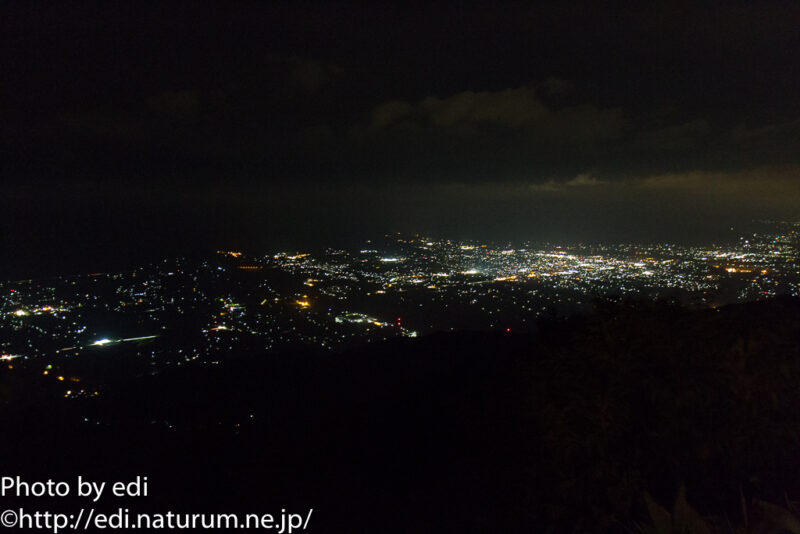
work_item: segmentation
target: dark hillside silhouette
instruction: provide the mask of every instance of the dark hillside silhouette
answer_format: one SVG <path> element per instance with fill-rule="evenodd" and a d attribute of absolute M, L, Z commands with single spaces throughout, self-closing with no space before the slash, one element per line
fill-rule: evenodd
<path fill-rule="evenodd" d="M 28 479 L 85 476 L 115 480 L 140 474 L 149 476 L 153 487 L 151 498 L 123 504 L 135 511 L 266 512 L 282 508 L 315 508 L 311 527 L 317 532 L 453 532 L 624 531 L 649 522 L 644 492 L 668 509 L 683 484 L 688 503 L 712 524 L 717 520 L 743 526 L 742 499 L 752 508 L 757 499 L 786 506 L 800 497 L 800 301 L 780 298 L 716 309 L 690 310 L 665 304 L 606 302 L 587 316 L 543 322 L 537 336 L 489 332 L 465 332 L 391 341 L 335 355 L 308 353 L 272 355 L 248 354 L 219 366 L 191 367 L 116 383 L 95 400 L 65 402 L 35 391 L 17 375 L 4 374 L 2 394 L 2 456 Z M 759 513 L 751 510 L 751 527 Z"/>

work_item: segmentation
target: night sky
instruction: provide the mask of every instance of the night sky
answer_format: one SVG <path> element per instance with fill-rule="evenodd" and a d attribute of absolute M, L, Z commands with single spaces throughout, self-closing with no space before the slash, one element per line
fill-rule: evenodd
<path fill-rule="evenodd" d="M 3 272 L 11 276 L 107 267 L 174 252 L 240 247 L 254 251 L 346 244 L 392 231 L 417 232 L 447 237 L 507 240 L 549 239 L 565 243 L 590 240 L 712 240 L 755 218 L 800 217 L 800 4 L 792 2 L 629 3 L 610 8 L 599 2 L 559 2 L 497 7 L 382 6 L 355 8 L 326 3 L 150 3 L 107 6 L 107 2 L 67 4 L 7 2 L 0 9 L 0 224 Z"/>

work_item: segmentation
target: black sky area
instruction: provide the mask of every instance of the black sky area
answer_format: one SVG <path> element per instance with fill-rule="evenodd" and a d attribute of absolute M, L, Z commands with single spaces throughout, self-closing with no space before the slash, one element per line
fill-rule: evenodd
<path fill-rule="evenodd" d="M 795 2 L 622 3 L 576 2 L 454 6 L 432 4 L 354 7 L 332 3 L 165 2 L 153 3 L 4 3 L 0 9 L 0 186 L 2 273 L 9 277 L 104 269 L 159 255 L 237 247 L 255 251 L 348 244 L 389 232 L 417 232 L 448 237 L 524 241 L 719 240 L 754 218 L 797 218 L 800 194 L 800 5 Z"/>

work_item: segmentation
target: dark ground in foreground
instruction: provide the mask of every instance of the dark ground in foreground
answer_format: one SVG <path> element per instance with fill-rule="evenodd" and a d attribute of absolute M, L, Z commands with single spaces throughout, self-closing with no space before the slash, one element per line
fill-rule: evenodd
<path fill-rule="evenodd" d="M 710 523 L 752 528 L 759 520 L 758 499 L 789 508 L 800 496 L 800 300 L 782 299 L 695 311 L 658 304 L 606 303 L 587 316 L 543 323 L 538 336 L 465 332 L 391 341 L 338 355 L 306 353 L 239 357 L 219 366 L 188 368 L 122 382 L 93 400 L 67 402 L 33 386 L 23 376 L 4 373 L 0 387 L 2 476 L 73 481 L 78 476 L 110 482 L 146 475 L 151 483 L 148 499 L 104 499 L 97 509 L 125 507 L 134 512 L 210 512 L 273 513 L 314 509 L 309 532 L 451 532 L 630 531 L 654 523 L 645 504 L 645 491 L 669 510 L 682 485 L 690 505 Z M 84 499 L 3 499 L 3 506 L 71 511 L 91 504 Z"/>

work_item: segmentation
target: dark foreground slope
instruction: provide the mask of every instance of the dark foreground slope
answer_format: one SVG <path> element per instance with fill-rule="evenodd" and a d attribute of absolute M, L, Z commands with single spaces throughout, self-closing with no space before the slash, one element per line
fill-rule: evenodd
<path fill-rule="evenodd" d="M 645 490 L 669 509 L 680 487 L 685 486 L 689 504 L 710 521 L 752 527 L 759 519 L 758 499 L 788 507 L 800 497 L 800 302 L 779 299 L 700 312 L 649 304 L 607 304 L 586 317 L 545 323 L 536 337 L 497 333 L 458 333 L 391 342 L 341 354 L 246 355 L 225 365 L 182 369 L 156 376 L 133 379 L 90 401 L 55 401 L 7 378 L 2 389 L 2 473 L 32 480 L 71 479 L 79 475 L 109 482 L 146 474 L 152 487 L 148 499 L 107 500 L 99 508 L 124 506 L 136 511 L 279 513 L 280 509 L 314 510 L 310 532 L 455 532 L 624 531 L 653 523 L 644 501 Z M 66 499 L 52 505 L 67 509 L 83 502 Z M 5 503 L 30 506 L 30 499 L 5 499 Z"/>

